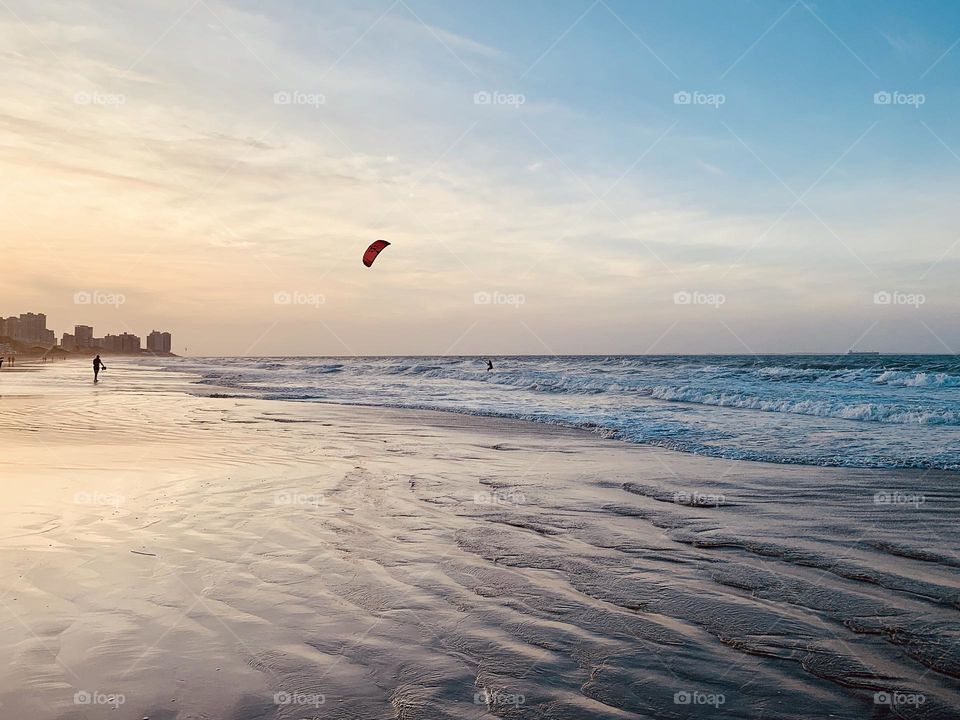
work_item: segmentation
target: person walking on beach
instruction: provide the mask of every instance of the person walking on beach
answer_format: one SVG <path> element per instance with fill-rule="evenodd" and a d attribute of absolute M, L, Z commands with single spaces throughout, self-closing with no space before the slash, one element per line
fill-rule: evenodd
<path fill-rule="evenodd" d="M 94 382 L 97 383 L 98 381 L 98 375 L 101 369 L 105 369 L 105 365 L 101 361 L 99 354 L 97 354 L 93 361 L 94 378 Z"/>

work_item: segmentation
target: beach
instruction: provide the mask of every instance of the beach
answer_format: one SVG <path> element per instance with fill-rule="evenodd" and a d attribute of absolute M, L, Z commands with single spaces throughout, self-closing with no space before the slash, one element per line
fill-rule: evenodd
<path fill-rule="evenodd" d="M 958 473 L 939 469 L 877 469 L 765 463 L 698 455 L 608 438 L 579 428 L 434 411 L 267 399 L 209 385 L 198 395 L 192 375 L 116 358 L 95 387 L 87 363 L 62 362 L 0 370 L 0 475 L 6 495 L 0 523 L 0 717 L 45 720 L 123 718 L 160 720 L 310 718 L 943 718 L 960 716 L 960 542 Z"/>

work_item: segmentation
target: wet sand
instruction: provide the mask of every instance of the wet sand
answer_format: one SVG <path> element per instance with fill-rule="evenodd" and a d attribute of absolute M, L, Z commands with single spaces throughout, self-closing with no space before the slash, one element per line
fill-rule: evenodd
<path fill-rule="evenodd" d="M 602 439 L 587 432 L 457 415 L 188 395 L 184 377 L 115 359 L 96 387 L 86 363 L 61 363 L 0 376 L 0 475 L 5 493 L 0 528 L 0 717 L 37 719 L 508 718 L 806 718 L 960 718 L 960 492 L 957 474 L 827 469 L 708 459 Z"/>

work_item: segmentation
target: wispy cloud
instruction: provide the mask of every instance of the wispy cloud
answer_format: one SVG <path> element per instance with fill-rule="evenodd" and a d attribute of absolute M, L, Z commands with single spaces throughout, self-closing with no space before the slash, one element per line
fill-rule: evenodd
<path fill-rule="evenodd" d="M 283 287 L 324 293 L 322 316 L 351 346 L 367 352 L 414 351 L 459 335 L 465 322 L 478 322 L 463 350 L 495 340 L 499 332 L 470 301 L 475 290 L 521 291 L 531 299 L 517 314 L 528 324 L 545 323 L 544 339 L 562 349 L 584 349 L 562 326 L 590 324 L 601 314 L 610 339 L 647 331 L 678 312 L 669 300 L 677 287 L 715 289 L 743 299 L 730 310 L 753 318 L 759 305 L 781 313 L 784 324 L 832 301 L 839 307 L 873 287 L 828 230 L 798 210 L 782 217 L 792 200 L 725 132 L 716 115 L 749 103 L 733 91 L 724 109 L 676 106 L 669 76 L 610 85 L 599 70 L 593 85 L 557 86 L 518 78 L 517 50 L 505 36 L 495 43 L 446 28 L 419 5 L 334 6 L 322 16 L 292 3 L 251 11 L 216 0 L 101 9 L 41 1 L 15 4 L 18 17 L 0 14 L 6 71 L 0 79 L 0 171 L 10 178 L 1 215 L 9 235 L 6 263 L 13 273 L 48 273 L 49 281 L 5 286 L 0 297 L 9 312 L 45 307 L 61 326 L 79 320 L 68 299 L 77 283 L 124 287 L 133 300 L 123 309 L 132 317 L 168 317 L 197 351 L 240 350 L 250 342 L 238 317 L 257 322 L 277 319 L 272 293 Z M 909 268 L 931 267 L 948 243 L 932 227 L 925 238 L 902 239 L 908 228 L 948 217 L 950 198 L 915 190 L 925 207 L 890 218 L 887 209 L 908 197 L 902 186 L 864 176 L 861 156 L 849 158 L 807 199 L 836 235 L 870 258 L 880 272 L 910 281 Z M 796 138 L 784 134 L 755 138 L 749 115 L 725 116 L 780 174 L 815 178 L 849 141 L 850 132 L 822 143 L 825 162 L 818 166 L 788 152 Z M 279 319 L 277 351 L 321 352 L 309 334 L 295 331 L 318 318 L 301 309 Z M 571 66 L 562 46 L 541 60 L 537 74 L 584 72 L 606 49 L 596 43 L 594 54 Z M 378 236 L 395 242 L 373 273 L 358 266 L 359 251 Z M 611 112 L 628 101 L 642 103 L 643 112 Z M 946 282 L 935 268 L 923 282 Z M 736 73 L 748 78 L 752 53 Z M 563 46 L 579 42 L 576 29 Z M 636 307 L 657 307 L 652 317 Z"/>

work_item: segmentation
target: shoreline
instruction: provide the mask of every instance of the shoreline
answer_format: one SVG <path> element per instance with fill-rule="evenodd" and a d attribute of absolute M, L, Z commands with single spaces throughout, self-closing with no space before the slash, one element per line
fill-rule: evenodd
<path fill-rule="evenodd" d="M 176 392 L 190 398 L 217 400 L 243 400 L 296 407 L 301 406 L 316 406 L 351 412 L 368 413 L 401 421 L 422 423 L 425 416 L 430 422 L 425 423 L 440 428 L 458 427 L 464 430 L 497 431 L 500 425 L 515 425 L 519 431 L 533 435 L 570 434 L 583 440 L 592 439 L 600 443 L 615 443 L 623 448 L 632 448 L 682 458 L 691 458 L 723 464 L 741 464 L 761 466 L 779 470 L 792 468 L 851 474 L 889 475 L 893 477 L 905 476 L 920 479 L 933 474 L 947 478 L 960 477 L 960 470 L 933 468 L 819 465 L 796 462 L 777 462 L 747 458 L 730 458 L 718 455 L 699 454 L 652 443 L 637 442 L 603 433 L 603 428 L 590 429 L 560 422 L 546 422 L 502 415 L 484 414 L 447 409 L 349 403 L 318 399 L 263 398 L 246 393 L 242 388 L 198 382 L 200 375 L 177 371 L 169 373 L 179 380 L 172 384 Z M 46 370 L 50 366 L 45 363 L 28 363 L 28 370 Z M 750 412 L 745 408 L 727 408 L 735 412 Z M 211 392 L 195 392 L 188 388 L 202 388 Z M 143 359 L 126 355 L 124 359 Z M 16 365 L 11 371 L 20 370 Z"/>
<path fill-rule="evenodd" d="M 881 368 L 855 360 L 840 367 L 796 357 L 765 362 L 743 357 L 733 360 L 687 358 L 682 360 L 609 358 L 586 361 L 555 359 L 541 361 L 502 359 L 493 374 L 474 359 L 457 358 L 336 360 L 258 359 L 183 360 L 151 363 L 198 379 L 197 394 L 218 386 L 220 394 L 365 406 L 420 408 L 528 420 L 591 430 L 603 436 L 704 456 L 785 464 L 831 467 L 942 469 L 960 473 L 960 406 L 952 389 L 960 383 L 960 364 L 928 357 L 917 360 L 902 357 Z"/>
<path fill-rule="evenodd" d="M 742 464 L 780 470 L 792 468 L 831 472 L 843 474 L 888 474 L 894 476 L 905 475 L 920 478 L 935 474 L 947 477 L 960 477 L 960 470 L 933 468 L 816 465 L 797 462 L 778 462 L 700 454 L 651 443 L 636 442 L 598 432 L 604 428 L 591 429 L 570 424 L 540 421 L 502 415 L 484 414 L 447 409 L 349 403 L 318 399 L 263 398 L 245 393 L 245 389 L 222 385 L 201 383 L 187 378 L 201 376 L 177 371 L 173 375 L 180 381 L 173 384 L 175 392 L 190 398 L 217 400 L 243 400 L 291 407 L 314 406 L 347 412 L 367 413 L 400 421 L 421 423 L 439 428 L 458 427 L 463 430 L 496 431 L 500 425 L 516 426 L 520 432 L 536 435 L 569 434 L 583 440 L 592 439 L 600 443 L 614 443 L 623 448 L 633 448 L 643 451 L 659 453 L 672 457 L 689 458 L 722 464 Z M 29 370 L 46 370 L 50 366 L 45 363 L 29 363 Z M 210 389 L 210 393 L 190 392 L 191 387 Z M 728 408 L 734 412 L 749 412 L 749 408 Z M 143 359 L 126 355 L 124 359 Z M 11 371 L 20 370 L 16 365 Z"/>
<path fill-rule="evenodd" d="M 210 393 L 189 392 L 185 394 L 216 399 L 257 399 L 270 402 L 325 405 L 337 407 L 363 409 L 376 411 L 385 410 L 414 413 L 429 413 L 475 419 L 479 421 L 514 422 L 536 427 L 550 427 L 585 433 L 599 439 L 623 443 L 627 445 L 660 450 L 664 452 L 728 462 L 755 463 L 777 467 L 801 467 L 856 471 L 929 473 L 933 472 L 951 474 L 960 477 L 960 470 L 940 467 L 911 466 L 820 464 L 798 460 L 777 461 L 745 455 L 741 457 L 728 457 L 719 451 L 715 454 L 680 449 L 655 441 L 635 441 L 621 436 L 617 430 L 596 425 L 590 428 L 563 421 L 536 420 L 508 415 L 450 409 L 381 404 L 352 403 L 316 398 L 261 398 L 242 388 L 196 382 L 197 387 L 213 389 Z M 726 411 L 746 416 L 757 411 L 752 408 L 721 406 Z M 662 400 L 662 402 L 682 406 L 688 403 L 676 400 Z M 761 411 L 775 417 L 780 414 L 775 411 Z M 849 423 L 857 423 L 852 418 Z"/>
<path fill-rule="evenodd" d="M 960 599 L 955 522 L 960 502 L 953 473 L 811 467 L 708 458 L 603 438 L 587 430 L 443 412 L 191 395 L 184 375 L 120 363 L 95 387 L 80 366 L 64 364 L 21 375 L 0 393 L 0 472 L 10 493 L 0 521 L 0 644 L 10 662 L 0 674 L 2 713 L 41 720 L 202 716 L 235 720 L 326 718 L 640 717 L 803 718 L 816 713 L 852 719 L 881 713 L 875 694 L 923 695 L 918 717 L 943 717 L 960 710 L 960 653 L 943 652 L 960 633 L 954 618 Z"/>

